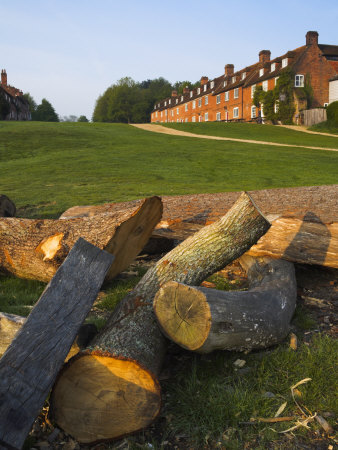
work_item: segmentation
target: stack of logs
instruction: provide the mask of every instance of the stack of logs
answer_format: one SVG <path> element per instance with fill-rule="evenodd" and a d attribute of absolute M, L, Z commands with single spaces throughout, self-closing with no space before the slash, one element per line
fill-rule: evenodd
<path fill-rule="evenodd" d="M 164 198 L 164 216 L 161 222 L 162 204 L 158 197 L 137 202 L 71 209 L 58 220 L 0 219 L 0 267 L 17 276 L 49 281 L 59 276 L 70 257 L 76 255 L 70 251 L 79 237 L 85 238 L 97 247 L 114 255 L 112 264 L 106 257 L 101 278 L 110 279 L 129 265 L 153 234 L 153 246 L 162 249 L 182 241 L 150 268 L 134 289 L 116 307 L 103 330 L 86 346 L 76 347 L 80 351 L 62 367 L 53 364 L 50 386 L 55 382 L 51 397 L 51 414 L 56 423 L 81 443 L 91 443 L 102 440 L 110 440 L 141 429 L 150 424 L 159 414 L 161 402 L 160 385 L 158 379 L 169 338 L 184 348 L 202 353 L 210 352 L 216 349 L 245 350 L 267 347 L 280 342 L 287 336 L 296 301 L 296 281 L 292 261 L 335 266 L 337 259 L 337 223 L 324 223 L 326 214 L 330 218 L 332 203 L 325 213 L 325 201 L 309 215 L 304 206 L 287 213 L 277 193 L 274 202 L 268 201 L 280 212 L 262 210 L 275 215 L 271 226 L 249 194 L 215 194 L 224 198 L 207 204 L 197 209 L 188 207 L 183 198 Z M 237 258 L 248 273 L 249 291 L 225 292 L 199 287 L 202 281 Z M 48 287 L 25 323 L 8 315 L 0 315 L 0 341 L 2 332 L 1 324 L 15 323 L 12 329 L 21 329 L 0 361 L 0 376 L 16 365 L 13 347 L 24 340 L 24 334 L 32 323 L 31 317 L 39 304 L 48 302 Z M 19 448 L 23 442 L 11 438 L 1 424 L 5 422 L 18 430 L 21 425 L 10 419 L 16 415 L 0 406 L 0 446 Z M 57 340 L 58 324 L 54 317 L 48 331 L 51 342 Z M 168 217 L 175 209 L 176 204 L 180 205 L 181 219 Z M 224 216 L 228 203 L 223 200 L 227 197 L 238 199 Z M 36 410 L 31 416 L 25 410 L 28 431 L 36 415 Z M 63 345 L 62 361 L 66 358 L 72 342 Z M 9 389 L 3 381 L 0 385 L 0 397 Z M 73 341 L 81 323 L 77 322 L 71 335 Z M 303 205 L 294 189 L 290 196 Z M 319 195 L 320 188 L 301 188 L 311 190 Z M 65 322 L 67 317 L 61 315 L 58 320 Z M 67 302 L 64 294 L 59 304 Z M 221 212 L 221 200 L 225 206 Z"/>

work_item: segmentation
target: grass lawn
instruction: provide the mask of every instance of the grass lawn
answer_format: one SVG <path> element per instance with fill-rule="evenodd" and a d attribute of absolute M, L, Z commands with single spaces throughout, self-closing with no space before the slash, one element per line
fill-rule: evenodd
<path fill-rule="evenodd" d="M 335 126 L 327 122 L 323 122 L 319 123 L 310 127 L 309 126 L 309 130 L 314 131 L 326 133 L 337 134 L 338 136 L 338 126 Z"/>
<path fill-rule="evenodd" d="M 164 135 L 140 130 L 126 125 L 73 123 L 0 123 L 0 192 L 9 196 L 19 208 L 18 215 L 29 217 L 56 217 L 70 206 L 129 200 L 151 195 L 231 191 L 337 183 L 338 153 L 333 152 L 214 141 Z M 273 417 L 280 405 L 287 402 L 283 415 L 297 414 L 297 408 L 291 396 L 290 387 L 302 379 L 309 377 L 313 380 L 299 387 L 302 396 L 300 401 L 312 412 L 338 414 L 338 407 L 333 394 L 337 388 L 337 341 L 320 335 L 309 343 L 301 343 L 298 352 L 291 351 L 287 343 L 266 351 L 249 353 L 216 352 L 210 355 L 199 356 L 183 351 L 171 352 L 165 368 L 171 372 L 168 380 L 162 382 L 163 392 L 163 407 L 160 418 L 153 427 L 126 440 L 128 448 L 205 448 L 243 449 L 298 448 L 298 443 L 309 443 L 315 434 L 304 429 L 296 430 L 290 440 L 277 432 L 290 427 L 290 423 L 273 424 L 249 422 L 252 417 Z M 0 311 L 27 316 L 44 288 L 44 283 L 17 279 L 0 275 Z M 105 317 L 137 282 L 146 270 L 138 265 L 129 279 L 115 280 L 103 286 L 103 291 L 95 308 L 103 314 L 96 315 L 95 322 L 102 327 Z M 299 308 L 294 323 L 299 328 L 316 327 L 316 323 Z M 215 274 L 211 279 L 219 289 L 235 288 Z M 245 368 L 237 370 L 233 363 L 238 358 L 246 360 Z M 334 146 L 325 139 L 316 137 L 316 146 L 323 145 Z M 233 133 L 241 134 L 242 124 L 232 124 Z M 308 145 L 309 136 L 289 131 L 301 136 L 303 145 Z M 276 130 L 276 139 L 281 139 L 278 134 L 287 130 L 271 127 L 271 134 Z M 26 449 L 36 443 L 34 437 L 26 445 Z M 312 423 L 311 428 L 321 433 L 318 425 Z M 270 130 L 268 126 L 259 126 L 261 130 Z M 169 440 L 173 447 L 166 447 Z M 332 415 L 327 420 L 333 422 Z"/>
<path fill-rule="evenodd" d="M 271 125 L 267 125 L 244 123 L 207 122 L 206 122 L 200 123 L 176 123 L 160 124 L 168 127 L 197 134 L 217 136 L 230 138 L 256 140 L 261 141 L 267 141 L 292 145 L 300 145 L 318 147 L 338 148 L 338 142 L 337 138 L 328 136 L 319 136 L 308 134 L 282 127 Z M 310 128 L 314 131 L 322 131 L 316 129 Z"/>
<path fill-rule="evenodd" d="M 173 195 L 193 193 L 247 190 L 282 187 L 330 184 L 337 183 L 338 153 L 325 151 L 275 147 L 233 142 L 220 142 L 150 133 L 127 125 L 111 124 L 12 122 L 0 122 L 0 162 L 1 166 L 0 193 L 5 194 L 12 199 L 19 209 L 18 215 L 25 217 L 56 217 L 69 207 L 81 204 L 96 204 L 115 201 L 123 201 L 153 195 Z M 306 141 L 310 136 L 294 132 Z M 277 133 L 285 130 L 272 127 Z M 320 137 L 324 145 L 327 137 Z M 247 124 L 232 124 L 240 127 Z"/>

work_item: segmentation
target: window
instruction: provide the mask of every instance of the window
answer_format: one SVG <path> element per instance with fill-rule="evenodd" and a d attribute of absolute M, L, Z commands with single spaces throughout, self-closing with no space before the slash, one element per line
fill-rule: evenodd
<path fill-rule="evenodd" d="M 172 118 L 174 115 L 174 110 L 172 108 L 171 113 Z"/>
<path fill-rule="evenodd" d="M 180 121 L 178 118 L 177 120 L 178 124 Z"/>
<path fill-rule="evenodd" d="M 158 107 L 160 107 L 160 103 L 159 102 Z"/>
<path fill-rule="evenodd" d="M 176 105 L 178 103 L 178 99 L 176 99 Z"/>
<path fill-rule="evenodd" d="M 186 102 L 185 107 L 185 111 L 188 111 L 188 104 Z"/>
<path fill-rule="evenodd" d="M 162 112 L 161 110 L 160 116 L 162 117 Z"/>
<path fill-rule="evenodd" d="M 284 58 L 282 61 L 282 68 L 286 67 L 288 64 L 288 58 Z"/>
<path fill-rule="evenodd" d="M 171 104 L 171 99 L 169 99 L 168 103 Z"/>
<path fill-rule="evenodd" d="M 237 107 L 233 109 L 233 118 L 238 118 L 239 116 L 239 108 Z"/>
<path fill-rule="evenodd" d="M 196 117 L 194 115 L 192 118 L 192 122 L 196 122 Z"/>
<path fill-rule="evenodd" d="M 225 93 L 225 101 L 229 101 L 229 91 L 228 91 L 226 92 Z"/>
<path fill-rule="evenodd" d="M 221 100 L 221 96 L 219 93 L 216 97 L 216 103 L 219 104 L 220 104 Z"/>
<path fill-rule="evenodd" d="M 205 121 L 208 121 L 208 113 L 205 113 L 204 118 Z"/>
<path fill-rule="evenodd" d="M 156 105 L 155 103 L 154 109 L 156 109 Z"/>
<path fill-rule="evenodd" d="M 167 116 L 168 112 L 168 110 L 165 110 L 165 116 Z"/>
<path fill-rule="evenodd" d="M 192 108 L 195 109 L 196 105 L 196 101 L 194 100 L 192 103 Z"/>
<path fill-rule="evenodd" d="M 263 81 L 262 86 L 263 91 L 268 91 L 268 80 L 264 80 L 266 81 Z"/>
<path fill-rule="evenodd" d="M 275 87 L 277 84 L 277 80 L 278 82 L 279 77 L 275 77 Z"/>
<path fill-rule="evenodd" d="M 199 118 L 199 122 L 202 122 L 202 116 L 200 114 Z"/>
<path fill-rule="evenodd" d="M 179 114 L 179 108 L 176 109 L 177 115 Z"/>
<path fill-rule="evenodd" d="M 251 118 L 256 118 L 256 106 L 252 106 L 251 109 Z"/>
<path fill-rule="evenodd" d="M 158 117 L 158 111 L 156 111 L 156 117 Z"/>
<path fill-rule="evenodd" d="M 239 89 L 237 88 L 235 89 L 234 90 L 234 98 L 238 98 L 239 96 Z"/>
<path fill-rule="evenodd" d="M 211 81 L 210 86 L 211 89 L 215 88 L 214 87 L 214 81 Z"/>
<path fill-rule="evenodd" d="M 221 120 L 221 112 L 217 112 L 216 115 L 216 120 L 219 121 Z"/>
<path fill-rule="evenodd" d="M 223 87 L 226 87 L 227 86 L 227 82 L 226 79 L 223 83 Z"/>
<path fill-rule="evenodd" d="M 181 102 L 182 102 L 184 97 L 183 96 L 182 94 L 181 98 Z"/>
<path fill-rule="evenodd" d="M 277 113 L 279 109 L 279 103 L 277 100 L 274 105 L 274 112 Z"/>
<path fill-rule="evenodd" d="M 207 89 L 207 84 L 205 84 L 203 88 L 204 88 L 204 93 Z"/>
<path fill-rule="evenodd" d="M 264 68 L 261 68 L 259 71 L 259 75 L 260 77 L 264 75 Z"/>
<path fill-rule="evenodd" d="M 295 77 L 295 87 L 304 87 L 304 75 L 297 74 Z"/>
<path fill-rule="evenodd" d="M 328 103 L 324 103 L 323 107 L 324 105 L 324 108 L 327 108 L 329 104 Z"/>
<path fill-rule="evenodd" d="M 199 87 L 197 90 L 197 94 L 200 95 L 201 89 Z"/>
<path fill-rule="evenodd" d="M 272 62 L 270 71 L 272 72 L 276 70 L 276 65 L 277 64 L 273 63 Z"/>
<path fill-rule="evenodd" d="M 246 72 L 243 72 L 241 78 L 243 81 L 246 77 Z"/>
<path fill-rule="evenodd" d="M 198 106 L 201 107 L 202 105 L 202 100 L 200 97 L 198 100 Z"/>
<path fill-rule="evenodd" d="M 254 93 L 256 89 L 256 85 L 252 85 L 251 88 L 251 98 L 255 97 L 254 96 Z"/>
<path fill-rule="evenodd" d="M 190 91 L 190 97 L 191 99 L 193 95 L 193 91 Z"/>
<path fill-rule="evenodd" d="M 236 81 L 236 76 L 233 76 L 232 79 L 232 83 L 235 83 Z"/>
<path fill-rule="evenodd" d="M 187 119 L 186 117 L 185 122 L 188 122 L 188 118 Z"/>
<path fill-rule="evenodd" d="M 208 96 L 206 96 L 205 95 L 204 100 L 205 105 L 208 105 Z"/>
<path fill-rule="evenodd" d="M 167 102 L 165 100 L 164 105 L 165 106 L 167 106 Z"/>

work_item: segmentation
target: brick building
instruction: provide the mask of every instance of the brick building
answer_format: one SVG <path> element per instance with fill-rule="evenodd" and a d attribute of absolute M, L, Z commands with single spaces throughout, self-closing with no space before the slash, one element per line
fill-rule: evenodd
<path fill-rule="evenodd" d="M 338 45 L 328 45 L 318 44 L 318 32 L 309 30 L 306 35 L 306 44 L 271 60 L 271 53 L 268 49 L 260 51 L 257 62 L 240 70 L 235 71 L 233 64 L 226 64 L 223 75 L 209 81 L 208 77 L 201 77 L 200 86 L 192 90 L 185 88 L 182 95 L 178 95 L 174 90 L 170 97 L 156 103 L 151 114 L 151 122 L 191 122 L 214 121 L 248 121 L 255 120 L 264 113 L 253 105 L 253 95 L 257 86 L 261 86 L 264 91 L 272 90 L 275 86 L 279 77 L 283 70 L 290 69 L 294 75 L 294 100 L 296 111 L 294 117 L 298 117 L 299 111 L 307 108 L 307 100 L 299 93 L 308 79 L 313 89 L 312 107 L 323 107 L 329 103 L 329 81 L 335 80 L 338 74 Z"/>
<path fill-rule="evenodd" d="M 28 101 L 23 97 L 23 92 L 7 83 L 7 75 L 6 70 L 2 69 L 1 71 L 0 94 L 0 120 L 31 120 L 30 110 Z"/>

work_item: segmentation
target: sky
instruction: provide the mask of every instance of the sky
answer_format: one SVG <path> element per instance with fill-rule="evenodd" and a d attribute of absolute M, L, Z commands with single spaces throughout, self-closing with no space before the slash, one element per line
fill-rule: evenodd
<path fill-rule="evenodd" d="M 224 65 L 230 63 L 238 70 L 257 61 L 259 50 L 266 49 L 271 50 L 271 59 L 305 44 L 305 33 L 310 30 L 319 32 L 319 43 L 338 45 L 338 0 L 277 1 L 249 0 L 211 2 L 196 0 L 147 1 L 127 0 L 122 1 L 108 0 L 89 1 L 85 0 L 0 0 L 0 68 L 7 71 L 8 83 L 32 95 L 38 104 L 44 98 L 50 101 L 60 116 L 85 115 L 91 119 L 97 98 L 110 86 L 122 77 L 129 76 L 138 81 L 163 77 L 172 82 L 184 80 L 196 81 L 205 75 L 211 79 L 224 73 Z"/>

